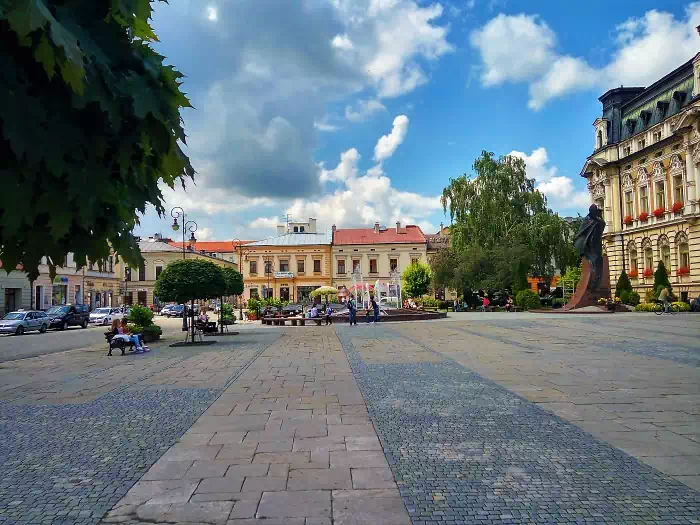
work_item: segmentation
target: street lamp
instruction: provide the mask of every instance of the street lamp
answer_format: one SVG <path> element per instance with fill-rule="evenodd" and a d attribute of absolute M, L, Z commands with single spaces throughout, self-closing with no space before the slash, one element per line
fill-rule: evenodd
<path fill-rule="evenodd" d="M 243 277 L 243 267 L 242 269 L 243 261 L 243 252 L 242 241 L 237 238 L 232 239 L 232 246 L 235 252 L 236 242 L 238 242 L 239 256 L 239 271 Z M 244 291 L 243 294 L 239 299 L 239 318 L 242 322 L 243 318 L 242 310 L 243 304 Z"/>
<path fill-rule="evenodd" d="M 197 229 L 197 223 L 194 221 L 186 221 L 186 215 L 184 211 L 181 207 L 174 207 L 171 211 L 171 216 L 174 220 L 172 226 L 173 231 L 178 231 L 180 228 L 180 224 L 178 224 L 178 218 L 182 218 L 182 241 L 183 259 L 186 258 L 185 238 L 186 232 L 190 232 L 189 244 L 192 245 L 197 242 L 194 233 Z"/>

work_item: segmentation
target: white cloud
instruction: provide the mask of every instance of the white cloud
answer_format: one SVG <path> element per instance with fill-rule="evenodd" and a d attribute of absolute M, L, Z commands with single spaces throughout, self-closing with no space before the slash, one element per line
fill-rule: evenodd
<path fill-rule="evenodd" d="M 378 141 L 374 149 L 374 159 L 380 163 L 392 156 L 395 151 L 404 140 L 407 133 L 409 120 L 406 115 L 399 115 L 394 119 L 392 129 L 390 133 L 381 137 Z"/>
<path fill-rule="evenodd" d="M 358 170 L 357 164 L 360 157 L 359 152 L 354 147 L 341 154 L 341 158 L 340 162 L 334 170 L 327 170 L 322 167 L 319 177 L 321 182 L 343 182 L 356 177 Z"/>
<path fill-rule="evenodd" d="M 333 47 L 338 49 L 345 50 L 350 50 L 354 47 L 352 42 L 346 33 L 342 35 L 336 35 L 333 39 L 331 43 Z"/>
<path fill-rule="evenodd" d="M 537 189 L 547 197 L 549 206 L 556 211 L 563 210 L 575 211 L 584 209 L 591 202 L 588 192 L 584 190 L 578 190 L 575 186 L 573 180 L 569 177 L 558 175 L 558 168 L 550 164 L 547 151 L 543 146 L 532 151 L 531 155 L 518 151 L 512 151 L 509 155 L 523 159 L 526 165 L 527 176 L 535 179 Z"/>
<path fill-rule="evenodd" d="M 249 223 L 249 228 L 264 229 L 275 229 L 279 223 L 279 219 L 275 217 L 261 217 L 255 219 Z"/>
<path fill-rule="evenodd" d="M 216 21 L 218 17 L 217 9 L 213 6 L 208 6 L 206 9 L 206 15 L 208 20 L 211 21 Z"/>
<path fill-rule="evenodd" d="M 700 24 L 700 3 L 693 3 L 687 6 L 684 18 L 677 19 L 670 13 L 652 10 L 637 18 L 631 18 L 616 27 L 615 50 L 608 64 L 598 68 L 589 65 L 585 59 L 559 53 L 556 49 L 556 35 L 545 22 L 532 15 L 499 15 L 471 34 L 471 45 L 480 52 L 483 65 L 481 80 L 485 88 L 509 82 L 525 82 L 529 84 L 530 99 L 527 106 L 536 111 L 551 100 L 573 92 L 591 89 L 606 90 L 619 85 L 649 85 L 692 57 L 698 50 L 696 26 Z"/>
<path fill-rule="evenodd" d="M 349 120 L 353 122 L 363 121 L 376 113 L 383 111 L 386 111 L 386 107 L 377 99 L 371 99 L 367 100 L 359 100 L 354 106 L 348 105 L 345 109 L 345 117 Z"/>
<path fill-rule="evenodd" d="M 334 132 L 340 129 L 340 127 L 336 125 L 328 123 L 329 118 L 327 114 L 324 117 L 318 120 L 314 121 L 314 128 L 322 132 Z"/>
<path fill-rule="evenodd" d="M 195 234 L 196 239 L 200 241 L 212 240 L 212 237 L 213 231 L 211 228 L 207 227 L 201 227 L 203 228 L 198 228 Z"/>

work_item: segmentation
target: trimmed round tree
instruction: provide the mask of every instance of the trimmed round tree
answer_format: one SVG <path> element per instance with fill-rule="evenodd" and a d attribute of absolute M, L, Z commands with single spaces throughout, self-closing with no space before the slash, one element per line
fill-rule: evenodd
<path fill-rule="evenodd" d="M 223 292 L 223 296 L 238 296 L 242 295 L 244 288 L 244 283 L 242 274 L 233 268 L 226 268 L 220 268 L 225 282 L 225 287 Z M 223 301 L 223 297 L 221 297 L 221 308 L 219 316 L 221 334 L 223 332 L 224 322 Z"/>
<path fill-rule="evenodd" d="M 173 262 L 167 265 L 163 270 L 157 280 L 154 289 L 154 294 L 160 299 L 166 301 L 173 301 L 184 304 L 189 301 L 193 310 L 195 299 L 204 299 L 217 298 L 226 294 L 227 286 L 222 269 L 211 261 L 195 259 L 188 259 Z M 192 322 L 192 341 L 194 342 L 195 328 Z"/>
<path fill-rule="evenodd" d="M 623 292 L 632 292 L 633 290 L 631 282 L 625 270 L 623 270 L 619 277 L 616 285 L 615 296 L 616 297 L 622 298 Z"/>
<path fill-rule="evenodd" d="M 407 267 L 402 274 L 402 294 L 412 298 L 421 297 L 430 291 L 431 279 L 430 266 L 419 262 L 415 262 Z"/>
<path fill-rule="evenodd" d="M 659 261 L 656 271 L 654 273 L 654 282 L 653 289 L 655 294 L 657 298 L 663 288 L 668 288 L 671 284 L 669 279 L 667 270 L 664 265 L 663 261 Z"/>

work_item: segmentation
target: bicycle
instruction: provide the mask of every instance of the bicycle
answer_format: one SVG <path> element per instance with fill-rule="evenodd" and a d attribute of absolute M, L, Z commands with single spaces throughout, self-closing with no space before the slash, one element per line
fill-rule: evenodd
<path fill-rule="evenodd" d="M 680 313 L 680 309 L 678 305 L 670 303 L 667 309 L 664 308 L 663 302 L 657 302 L 654 307 L 654 313 L 657 315 L 661 315 L 665 313 L 672 314 Z"/>

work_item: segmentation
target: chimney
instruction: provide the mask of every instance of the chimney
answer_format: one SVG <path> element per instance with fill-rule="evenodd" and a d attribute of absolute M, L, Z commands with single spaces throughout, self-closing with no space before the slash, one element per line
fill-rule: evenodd
<path fill-rule="evenodd" d="M 336 229 L 336 225 L 334 223 L 332 226 L 332 232 L 335 233 L 337 228 Z"/>
<path fill-rule="evenodd" d="M 379 222 L 375 222 L 374 227 L 374 233 L 378 234 L 380 230 L 380 226 Z"/>
<path fill-rule="evenodd" d="M 401 223 L 402 222 L 398 221 L 396 223 L 396 233 L 399 234 L 406 233 L 406 229 L 401 227 Z"/>

